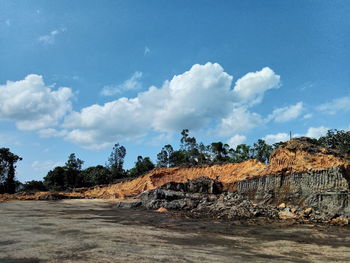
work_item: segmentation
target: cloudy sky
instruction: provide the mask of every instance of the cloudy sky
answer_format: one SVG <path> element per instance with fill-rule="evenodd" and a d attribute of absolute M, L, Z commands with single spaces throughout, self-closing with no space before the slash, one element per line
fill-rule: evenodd
<path fill-rule="evenodd" d="M 221 140 L 233 146 L 242 143 L 250 144 L 262 137 L 270 143 L 287 139 L 290 131 L 296 136 L 306 135 L 317 138 L 331 128 L 348 130 L 350 126 L 350 1 L 170 1 L 35 1 L 0 0 L 0 147 L 8 147 L 23 158 L 18 167 L 18 179 L 22 181 L 42 178 L 52 167 L 63 164 L 71 152 L 85 161 L 85 166 L 105 164 L 114 143 L 120 142 L 127 147 L 126 167 L 130 169 L 138 155 L 149 156 L 154 160 L 162 145 L 170 143 L 176 146 L 181 129 L 188 128 L 197 139 L 206 143 Z"/>

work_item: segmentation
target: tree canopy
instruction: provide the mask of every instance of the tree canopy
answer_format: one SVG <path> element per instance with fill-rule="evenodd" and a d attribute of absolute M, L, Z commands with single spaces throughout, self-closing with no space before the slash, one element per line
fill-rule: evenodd
<path fill-rule="evenodd" d="M 15 171 L 16 167 L 16 163 L 22 159 L 21 157 L 11 152 L 9 148 L 0 148 L 0 193 L 14 193 L 16 189 Z"/>

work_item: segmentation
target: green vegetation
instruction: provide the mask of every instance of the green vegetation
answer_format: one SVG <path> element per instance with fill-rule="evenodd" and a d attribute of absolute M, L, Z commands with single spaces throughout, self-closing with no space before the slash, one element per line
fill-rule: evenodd
<path fill-rule="evenodd" d="M 149 157 L 138 156 L 134 167 L 129 170 L 124 170 L 124 159 L 126 155 L 126 148 L 120 144 L 115 144 L 105 166 L 99 165 L 82 169 L 84 161 L 76 157 L 74 153 L 70 154 L 67 161 L 64 166 L 59 166 L 48 172 L 43 181 L 30 181 L 23 184 L 15 180 L 15 175 L 16 163 L 23 159 L 6 148 L 0 148 L 0 193 L 13 193 L 17 190 L 26 191 L 63 191 L 70 190 L 81 187 L 88 187 L 113 183 L 123 179 L 142 175 L 155 168 L 155 165 Z M 282 142 L 276 143 L 273 145 L 268 145 L 264 140 L 260 139 L 251 146 L 244 144 L 240 144 L 234 149 L 227 144 L 220 142 L 213 142 L 209 145 L 205 145 L 197 142 L 196 138 L 190 136 L 189 130 L 185 129 L 181 132 L 180 147 L 177 151 L 169 144 L 165 145 L 157 155 L 157 160 L 156 167 L 160 168 L 184 166 L 193 166 L 208 165 L 224 163 L 236 163 L 251 159 L 255 159 L 267 164 L 269 157 L 272 151 L 280 146 Z M 336 150 L 342 154 L 350 154 L 350 132 L 341 130 L 329 130 L 326 135 L 314 140 L 315 144 L 332 149 Z"/>
<path fill-rule="evenodd" d="M 7 148 L 0 148 L 0 193 L 14 193 L 18 184 L 15 179 L 15 175 L 16 163 L 21 160 L 22 160 L 22 158 L 13 153 Z"/>
<path fill-rule="evenodd" d="M 180 150 L 174 150 L 171 145 L 165 145 L 157 156 L 157 167 L 168 167 L 185 166 L 208 165 L 222 163 L 235 163 L 244 161 L 250 159 L 256 159 L 262 162 L 267 163 L 272 150 L 276 147 L 266 144 L 264 140 L 259 139 L 252 147 L 245 144 L 238 145 L 235 149 L 230 148 L 230 146 L 221 142 L 214 142 L 206 146 L 202 143 L 197 143 L 195 138 L 189 136 L 189 131 L 186 129 L 181 132 L 180 146 Z"/>

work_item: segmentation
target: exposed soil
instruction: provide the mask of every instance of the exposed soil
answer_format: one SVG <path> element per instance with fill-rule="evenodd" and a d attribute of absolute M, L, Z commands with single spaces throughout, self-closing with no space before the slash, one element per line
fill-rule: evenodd
<path fill-rule="evenodd" d="M 12 262 L 16 263 L 43 262 L 348 262 L 350 257 L 350 228 L 344 227 L 309 225 L 290 225 L 286 222 L 266 225 L 239 225 L 240 222 L 226 222 L 176 217 L 167 213 L 157 213 L 150 211 L 112 208 L 114 203 L 98 200 L 64 200 L 60 201 L 16 201 L 0 203 L 0 262 L 5 263 Z"/>

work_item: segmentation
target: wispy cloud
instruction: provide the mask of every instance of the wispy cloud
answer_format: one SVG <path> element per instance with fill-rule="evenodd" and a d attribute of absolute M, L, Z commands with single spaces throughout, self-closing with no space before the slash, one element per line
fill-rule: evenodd
<path fill-rule="evenodd" d="M 9 19 L 8 18 L 5 22 L 6 25 L 9 26 L 11 25 L 11 23 Z"/>
<path fill-rule="evenodd" d="M 140 72 L 136 71 L 129 79 L 125 80 L 122 84 L 116 85 L 107 85 L 102 89 L 101 94 L 101 95 L 106 96 L 111 96 L 127 91 L 140 89 L 142 85 L 141 81 L 140 80 L 142 77 L 142 72 Z"/>
<path fill-rule="evenodd" d="M 151 51 L 149 47 L 147 46 L 145 46 L 144 49 L 144 55 L 146 55 L 150 53 Z"/>
<path fill-rule="evenodd" d="M 55 43 L 57 35 L 58 35 L 66 31 L 66 28 L 59 28 L 61 29 L 56 29 L 51 31 L 49 34 L 41 36 L 38 39 L 39 42 L 44 45 L 50 45 Z"/>
<path fill-rule="evenodd" d="M 303 104 L 302 102 L 298 102 L 297 104 L 284 107 L 276 109 L 268 116 L 268 120 L 273 120 L 276 122 L 285 122 L 290 120 L 295 119 L 300 116 L 302 112 L 304 109 Z"/>
<path fill-rule="evenodd" d="M 322 104 L 316 108 L 319 110 L 327 114 L 333 115 L 340 111 L 346 112 L 350 111 L 350 96 L 346 96 L 335 99 L 332 100 L 332 101 Z"/>
<path fill-rule="evenodd" d="M 32 169 L 36 171 L 48 171 L 58 166 L 61 166 L 65 163 L 58 161 L 46 160 L 48 161 L 34 161 L 31 165 Z"/>

